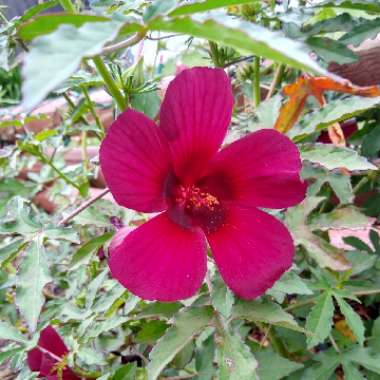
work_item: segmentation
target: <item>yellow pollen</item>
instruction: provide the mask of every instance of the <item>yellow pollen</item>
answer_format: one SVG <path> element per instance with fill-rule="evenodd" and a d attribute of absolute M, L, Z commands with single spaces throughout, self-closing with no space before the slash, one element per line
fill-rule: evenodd
<path fill-rule="evenodd" d="M 186 187 L 181 186 L 178 191 L 178 194 L 176 198 L 176 202 L 183 205 L 186 210 L 198 210 L 202 208 L 207 208 L 211 211 L 215 211 L 215 206 L 219 205 L 219 202 L 217 198 L 209 193 L 203 192 L 197 187 L 193 186 L 185 188 Z"/>

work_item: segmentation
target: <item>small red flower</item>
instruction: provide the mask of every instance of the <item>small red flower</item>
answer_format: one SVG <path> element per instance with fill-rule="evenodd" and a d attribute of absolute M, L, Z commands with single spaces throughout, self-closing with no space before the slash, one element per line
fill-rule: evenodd
<path fill-rule="evenodd" d="M 100 148 L 100 162 L 107 183 L 116 201 L 122 206 L 142 212 L 162 212 L 121 239 L 119 232 L 116 237 L 121 243 L 111 246 L 109 264 L 112 275 L 134 294 L 146 300 L 173 301 L 187 298 L 195 294 L 203 282 L 207 267 L 206 240 L 209 245 L 216 263 L 225 282 L 240 298 L 251 299 L 263 294 L 292 264 L 294 245 L 289 232 L 281 222 L 257 208 L 285 208 L 299 203 L 305 196 L 306 184 L 300 180 L 301 160 L 296 146 L 286 137 L 271 128 L 254 132 L 219 151 L 230 123 L 233 107 L 231 83 L 222 69 L 194 68 L 183 71 L 170 83 L 160 110 L 160 126 L 139 112 L 129 109 L 122 113 L 110 128 Z"/>
<path fill-rule="evenodd" d="M 39 376 L 47 379 L 48 380 L 56 380 L 60 379 L 65 380 L 81 380 L 81 378 L 74 373 L 71 369 L 64 365 L 64 360 L 69 351 L 67 347 L 59 335 L 53 327 L 49 326 L 41 331 L 39 340 L 36 348 L 32 349 L 28 354 L 28 364 L 31 371 L 39 372 Z M 58 374 L 60 365 L 63 369 L 61 378 Z"/>

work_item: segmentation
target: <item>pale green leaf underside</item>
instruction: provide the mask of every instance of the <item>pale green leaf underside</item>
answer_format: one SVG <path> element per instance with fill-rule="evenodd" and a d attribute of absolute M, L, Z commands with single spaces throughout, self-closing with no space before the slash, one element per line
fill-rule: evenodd
<path fill-rule="evenodd" d="M 117 21 L 112 21 L 108 22 L 101 22 L 87 23 L 79 28 L 69 25 L 62 25 L 52 33 L 48 35 L 39 37 L 34 40 L 30 48 L 30 52 L 26 56 L 23 68 L 23 74 L 24 80 L 22 89 L 23 97 L 23 107 L 26 109 L 31 109 L 44 99 L 46 95 L 75 72 L 80 63 L 82 58 L 98 54 L 105 43 L 113 40 L 117 35 L 122 23 Z"/>
<path fill-rule="evenodd" d="M 337 147 L 332 144 L 326 144 L 318 143 L 311 145 L 304 145 L 300 146 L 300 150 L 302 159 L 310 161 L 310 162 L 319 164 L 330 170 L 344 167 L 350 170 L 375 170 L 378 168 L 370 163 L 365 157 L 359 156 L 355 150 L 344 147 Z"/>
<path fill-rule="evenodd" d="M 29 327 L 30 331 L 34 331 L 37 326 L 37 322 L 43 305 L 45 300 L 44 296 L 42 292 L 44 287 L 51 279 L 48 272 L 46 255 L 41 235 L 38 235 L 31 243 L 31 244 L 27 250 L 18 271 L 16 297 L 16 303 L 21 313 L 27 322 Z"/>
<path fill-rule="evenodd" d="M 193 307 L 181 311 L 177 316 L 174 325 L 169 328 L 161 339 L 157 343 L 151 352 L 150 357 L 151 360 L 147 368 L 148 370 L 148 379 L 153 380 L 157 379 L 160 373 L 165 367 L 186 344 L 191 341 L 191 339 L 209 324 L 213 314 L 212 307 Z"/>
<path fill-rule="evenodd" d="M 249 54 L 254 54 L 286 64 L 292 67 L 322 75 L 326 75 L 328 73 L 318 65 L 308 54 L 306 45 L 296 41 L 286 38 L 282 34 L 271 31 L 261 26 L 237 19 L 228 18 L 224 15 L 213 15 L 213 17 L 201 15 L 190 17 L 183 17 L 175 19 L 164 18 L 153 20 L 150 25 L 150 29 L 153 30 L 188 34 L 196 37 L 203 38 L 224 44 Z"/>

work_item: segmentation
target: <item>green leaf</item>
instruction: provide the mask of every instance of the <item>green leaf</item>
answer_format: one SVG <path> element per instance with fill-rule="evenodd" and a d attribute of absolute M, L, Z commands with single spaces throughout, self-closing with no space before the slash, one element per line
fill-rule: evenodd
<path fill-rule="evenodd" d="M 305 144 L 300 146 L 300 151 L 302 159 L 321 165 L 330 170 L 344 167 L 351 171 L 356 170 L 377 170 L 377 167 L 372 164 L 364 157 L 360 156 L 355 150 L 344 147 L 337 147 L 332 144 L 326 144 L 319 143 L 315 144 Z"/>
<path fill-rule="evenodd" d="M 319 297 L 315 305 L 311 310 L 307 317 L 305 326 L 306 330 L 311 332 L 313 334 L 307 336 L 307 346 L 309 349 L 324 341 L 329 335 L 331 330 L 332 324 L 332 320 L 334 312 L 334 306 L 332 297 L 330 293 L 326 292 Z"/>
<path fill-rule="evenodd" d="M 25 244 L 23 239 L 21 238 L 17 238 L 13 240 L 12 241 L 0 246 L 0 265 L 5 261 L 6 261 L 15 253 L 20 251 L 24 245 Z"/>
<path fill-rule="evenodd" d="M 97 292 L 103 283 L 108 274 L 108 270 L 109 269 L 105 270 L 99 274 L 88 284 L 86 292 L 86 309 L 90 309 L 94 302 L 96 295 Z"/>
<path fill-rule="evenodd" d="M 104 358 L 103 354 L 90 347 L 82 347 L 77 353 L 78 358 L 82 361 L 88 365 L 106 365 L 107 363 Z"/>
<path fill-rule="evenodd" d="M 57 28 L 63 24 L 68 24 L 77 27 L 79 27 L 89 22 L 103 22 L 110 21 L 110 19 L 105 17 L 92 15 L 76 14 L 51 14 L 47 15 L 42 15 L 36 18 L 29 22 L 24 23 L 18 27 L 18 36 L 22 39 L 26 41 L 30 41 L 37 37 L 48 34 L 54 32 Z"/>
<path fill-rule="evenodd" d="M 235 5 L 248 4 L 252 3 L 252 0 L 206 0 L 183 5 L 177 8 L 169 14 L 172 16 L 180 16 L 192 14 L 200 12 L 205 12 L 211 10 Z"/>
<path fill-rule="evenodd" d="M 343 298 L 338 296 L 334 296 L 339 306 L 340 310 L 344 317 L 349 327 L 352 331 L 357 339 L 360 345 L 363 345 L 365 337 L 364 336 L 365 330 L 363 322 L 361 318 Z"/>
<path fill-rule="evenodd" d="M 309 295 L 314 294 L 307 285 L 295 271 L 289 270 L 288 272 L 284 273 L 281 277 L 273 286 L 271 290 L 283 292 L 287 294 L 294 294 Z"/>
<path fill-rule="evenodd" d="M 16 303 L 22 315 L 28 323 L 29 329 L 31 331 L 35 331 L 40 313 L 45 300 L 42 291 L 45 285 L 51 280 L 47 264 L 47 260 L 43 243 L 43 239 L 41 235 L 37 235 L 35 239 L 31 243 L 21 264 L 18 271 L 16 295 Z"/>
<path fill-rule="evenodd" d="M 239 336 L 235 334 L 233 335 L 226 332 L 221 339 L 220 345 L 217 350 L 217 354 L 219 366 L 219 374 L 218 379 L 223 380 L 258 380 L 259 378 L 257 374 L 257 362 L 250 350 L 248 346 L 245 345 Z"/>
<path fill-rule="evenodd" d="M 360 250 L 363 251 L 370 253 L 372 253 L 372 250 L 370 246 L 365 243 L 360 239 L 354 236 L 347 236 L 349 237 L 344 237 L 343 240 L 346 244 L 350 245 L 360 251 Z"/>
<path fill-rule="evenodd" d="M 27 339 L 13 326 L 9 323 L 0 321 L 0 339 L 9 340 L 24 344 L 27 342 Z"/>
<path fill-rule="evenodd" d="M 373 267 L 375 264 L 377 260 L 377 256 L 373 254 L 369 254 L 365 252 L 361 251 L 350 251 L 345 254 L 352 265 L 352 268 L 350 272 L 350 277 L 355 276 Z"/>
<path fill-rule="evenodd" d="M 272 128 L 275 124 L 276 120 L 277 120 L 282 103 L 282 94 L 277 94 L 269 99 L 262 102 L 260 104 L 255 111 L 257 121 L 255 120 L 252 124 L 252 128 L 249 130 L 253 131 L 264 128 Z"/>
<path fill-rule="evenodd" d="M 76 244 L 80 244 L 80 239 L 77 231 L 76 231 L 71 227 L 52 227 L 44 230 L 43 233 L 46 238 L 56 240 L 62 240 L 70 242 Z"/>
<path fill-rule="evenodd" d="M 16 196 L 11 199 L 6 206 L 6 214 L 1 218 L 0 225 L 0 234 L 9 234 L 14 233 L 23 235 L 28 236 L 32 235 L 38 232 L 43 227 L 39 222 L 35 220 L 34 215 L 32 214 L 29 202 L 20 196 Z"/>
<path fill-rule="evenodd" d="M 133 94 L 131 97 L 131 106 L 135 109 L 143 113 L 150 118 L 153 119 L 155 118 L 159 110 L 161 100 L 160 99 L 156 91 L 152 91 L 145 93 Z"/>
<path fill-rule="evenodd" d="M 368 157 L 377 157 L 377 155 L 380 149 L 380 126 L 377 126 L 373 129 L 367 134 L 364 137 L 362 145 L 362 154 Z"/>
<path fill-rule="evenodd" d="M 331 172 L 320 167 L 317 168 L 313 167 L 308 167 L 303 170 L 302 174 L 302 178 L 307 179 L 313 178 L 315 180 L 309 184 L 307 192 L 308 196 L 316 196 L 322 187 L 325 183 L 329 183 L 332 189 L 342 204 L 346 204 L 352 202 L 354 198 L 353 189 L 351 183 L 350 177 L 339 172 Z"/>
<path fill-rule="evenodd" d="M 157 343 L 149 355 L 151 360 L 148 366 L 148 380 L 153 380 L 157 379 L 159 375 L 166 365 L 172 361 L 177 353 L 189 342 L 192 340 L 195 335 L 201 332 L 204 328 L 208 326 L 211 321 L 213 315 L 213 311 L 211 307 L 191 307 L 181 311 L 175 318 L 174 324 L 167 330 L 165 334 Z"/>
<path fill-rule="evenodd" d="M 31 44 L 30 51 L 26 56 L 23 68 L 23 73 L 24 79 L 22 88 L 23 96 L 23 107 L 30 109 L 36 106 L 39 102 L 43 100 L 48 93 L 55 88 L 72 74 L 77 68 L 84 57 L 92 56 L 98 54 L 101 50 L 104 44 L 114 39 L 117 35 L 123 23 L 117 21 L 103 22 L 100 27 L 98 22 L 87 23 L 79 28 L 69 25 L 60 25 L 57 30 L 48 35 L 36 38 Z"/>
<path fill-rule="evenodd" d="M 116 370 L 111 379 L 114 380 L 136 380 L 137 364 L 135 363 L 128 363 L 128 364 L 121 367 Z"/>
<path fill-rule="evenodd" d="M 100 248 L 107 242 L 110 240 L 113 235 L 113 233 L 108 232 L 110 233 L 105 233 L 90 240 L 80 247 L 77 252 L 73 255 L 71 262 L 72 269 L 73 269 L 77 268 L 80 264 L 96 251 Z"/>
<path fill-rule="evenodd" d="M 234 303 L 234 297 L 231 291 L 226 287 L 224 283 L 219 276 L 215 275 L 213 281 L 212 287 L 211 300 L 212 304 L 217 311 L 226 318 L 227 318 L 231 315 L 232 307 Z"/>
<path fill-rule="evenodd" d="M 380 352 L 380 317 L 376 317 L 378 318 L 374 321 L 371 333 L 371 337 L 368 342 L 368 345 L 374 353 L 379 352 Z"/>
<path fill-rule="evenodd" d="M 380 3 L 376 0 L 327 0 L 315 6 L 318 7 L 329 7 L 340 8 L 360 10 L 372 12 L 380 13 Z"/>
<path fill-rule="evenodd" d="M 351 63 L 357 61 L 358 57 L 351 49 L 347 48 L 344 44 L 327 37 L 309 37 L 306 41 L 312 50 L 325 61 L 328 63 L 331 62 L 335 62 L 339 64 Z"/>
<path fill-rule="evenodd" d="M 312 25 L 308 24 L 302 28 L 302 32 L 310 36 L 319 34 L 332 33 L 343 31 L 349 31 L 353 29 L 357 23 L 355 22 L 356 20 L 351 15 L 347 13 L 343 13 L 336 16 L 319 21 Z"/>
<path fill-rule="evenodd" d="M 24 22 L 29 20 L 37 14 L 47 10 L 57 5 L 59 1 L 57 0 L 51 0 L 43 3 L 38 4 L 27 9 L 24 14 L 20 17 L 20 22 Z"/>
<path fill-rule="evenodd" d="M 330 350 L 326 352 L 319 354 L 314 358 L 320 362 L 320 364 L 316 364 L 307 368 L 302 377 L 302 379 L 313 380 L 330 380 L 332 375 L 334 374 L 335 369 L 339 366 L 341 361 L 341 357 L 334 351 Z"/>
<path fill-rule="evenodd" d="M 305 46 L 302 43 L 294 41 L 285 37 L 279 33 L 273 32 L 256 24 L 222 15 L 216 15 L 212 18 L 201 15 L 190 17 L 183 17 L 176 19 L 156 19 L 151 22 L 150 29 L 160 31 L 188 34 L 196 37 L 203 38 L 229 46 L 249 54 L 253 54 L 286 64 L 292 67 L 324 75 L 328 74 L 307 54 Z"/>
<path fill-rule="evenodd" d="M 172 367 L 173 367 L 179 370 L 183 369 L 191 360 L 192 359 L 195 347 L 194 340 L 191 340 L 182 348 L 180 352 L 178 352 L 172 362 Z"/>
<path fill-rule="evenodd" d="M 344 379 L 347 380 L 367 380 L 359 370 L 358 366 L 351 362 L 343 360 L 342 365 L 344 373 Z"/>
<path fill-rule="evenodd" d="M 364 112 L 380 104 L 380 97 L 368 98 L 356 96 L 352 96 L 345 99 L 339 99 L 330 101 L 329 103 L 322 108 L 315 111 L 308 116 L 301 122 L 302 128 L 293 128 L 292 130 L 294 134 L 309 134 L 326 128 L 336 122 L 347 120 Z"/>
<path fill-rule="evenodd" d="M 368 39 L 372 39 L 377 36 L 380 32 L 380 17 L 375 19 L 369 20 L 367 19 L 358 25 L 349 32 L 343 35 L 338 41 L 346 45 L 351 44 L 357 46 L 364 41 Z"/>
<path fill-rule="evenodd" d="M 358 347 L 345 355 L 345 357 L 351 361 L 375 373 L 380 374 L 380 356 L 379 352 L 374 355 L 371 354 L 369 348 Z"/>
<path fill-rule="evenodd" d="M 85 226 L 93 225 L 99 228 L 100 227 L 110 227 L 111 224 L 108 216 L 101 210 L 99 210 L 99 207 L 89 207 L 77 215 L 73 220 L 75 223 L 80 225 Z"/>
<path fill-rule="evenodd" d="M 178 0 L 156 0 L 149 6 L 148 6 L 144 14 L 143 18 L 145 22 L 146 22 L 156 17 L 167 14 L 177 6 Z"/>
<path fill-rule="evenodd" d="M 256 357 L 259 364 L 258 368 L 258 372 L 260 380 L 279 380 L 285 378 L 292 373 L 302 368 L 303 368 L 303 364 L 294 362 L 284 358 L 280 356 L 271 350 L 267 349 L 268 350 L 260 351 L 256 352 Z"/>
<path fill-rule="evenodd" d="M 96 321 L 91 328 L 87 331 L 85 335 L 87 339 L 92 339 L 97 337 L 101 334 L 109 331 L 116 328 L 124 323 L 128 321 L 128 317 L 117 315 L 113 315 L 115 316 L 105 319 L 107 320 L 101 321 Z M 87 319 L 84 321 L 86 322 L 89 320 Z"/>
<path fill-rule="evenodd" d="M 135 339 L 137 343 L 147 344 L 151 344 L 154 345 L 157 340 L 162 337 L 162 336 L 165 332 L 168 326 L 166 322 L 158 320 L 152 320 L 154 321 L 149 321 L 143 325 L 142 329 L 136 334 Z"/>
<path fill-rule="evenodd" d="M 172 318 L 175 313 L 176 313 L 181 309 L 182 305 L 178 302 L 168 303 L 164 303 L 156 302 L 147 305 L 141 312 L 136 315 L 136 318 L 153 318 L 168 319 Z"/>
<path fill-rule="evenodd" d="M 248 301 L 239 300 L 233 307 L 232 317 L 235 319 L 246 319 L 253 322 L 263 322 L 274 325 L 279 326 L 298 331 L 304 331 L 298 324 L 292 315 L 288 313 L 283 309 L 278 304 L 274 303 L 255 301 L 246 302 Z"/>
<path fill-rule="evenodd" d="M 307 251 L 318 264 L 323 268 L 327 267 L 337 271 L 344 271 L 351 268 L 350 264 L 346 259 L 342 251 L 333 246 L 319 236 L 312 233 L 308 224 L 308 216 L 320 203 L 325 198 L 319 197 L 309 197 L 299 205 L 288 210 L 286 216 L 285 221 L 291 232 L 296 244 L 299 244 L 305 247 Z"/>
<path fill-rule="evenodd" d="M 210 335 L 202 344 L 202 346 L 196 351 L 195 362 L 195 367 L 198 374 L 192 380 L 213 380 L 216 370 L 214 366 L 215 347 L 214 340 L 214 336 Z"/>
<path fill-rule="evenodd" d="M 0 364 L 2 364 L 7 360 L 13 357 L 17 354 L 23 351 L 23 348 L 14 348 L 16 349 L 12 349 L 0 352 Z"/>
<path fill-rule="evenodd" d="M 312 230 L 317 229 L 324 230 L 335 229 L 358 228 L 365 228 L 371 225 L 371 219 L 359 211 L 356 207 L 352 206 L 341 208 L 336 208 L 332 211 L 328 213 L 320 214 L 312 218 L 310 227 Z"/>

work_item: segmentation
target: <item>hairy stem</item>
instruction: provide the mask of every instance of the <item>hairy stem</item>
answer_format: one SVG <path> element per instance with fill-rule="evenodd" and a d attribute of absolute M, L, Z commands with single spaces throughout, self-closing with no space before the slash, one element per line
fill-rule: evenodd
<path fill-rule="evenodd" d="M 64 226 L 66 224 L 72 219 L 87 208 L 88 207 L 107 194 L 110 190 L 107 188 L 102 191 L 102 192 L 86 201 L 71 213 L 60 221 L 59 221 L 58 225 L 60 226 Z"/>
<path fill-rule="evenodd" d="M 41 154 L 40 158 L 43 163 L 48 165 L 53 171 L 57 173 L 58 176 L 66 182 L 74 187 L 79 190 L 80 189 L 79 185 L 78 185 L 73 181 L 65 174 L 59 169 L 58 169 L 52 161 L 46 157 L 42 155 Z"/>
<path fill-rule="evenodd" d="M 255 107 L 259 106 L 261 99 L 260 78 L 260 58 L 261 57 L 257 56 L 254 58 L 254 62 L 253 83 L 253 95 L 254 103 Z"/>
<path fill-rule="evenodd" d="M 102 55 L 106 55 L 118 50 L 127 48 L 134 45 L 141 41 L 145 36 L 146 34 L 146 30 L 142 30 L 142 31 L 137 33 L 128 39 L 122 41 L 105 47 L 102 50 L 100 54 Z"/>
<path fill-rule="evenodd" d="M 117 86 L 108 69 L 104 62 L 100 56 L 93 57 L 93 61 L 98 72 L 103 79 L 109 92 L 116 102 L 118 107 L 120 111 L 124 111 L 127 107 L 127 102 L 125 98 L 122 93 Z"/>
<path fill-rule="evenodd" d="M 105 132 L 105 128 L 98 116 L 94 107 L 94 104 L 91 99 L 88 92 L 87 88 L 84 86 L 82 86 L 82 91 L 86 100 L 86 102 L 89 108 L 91 114 L 98 128 L 101 132 L 102 133 L 102 137 L 104 137 Z"/>
<path fill-rule="evenodd" d="M 279 64 L 276 69 L 270 88 L 266 97 L 266 100 L 270 99 L 273 95 L 275 91 L 277 86 L 281 83 L 285 69 L 285 65 L 281 64 Z"/>

